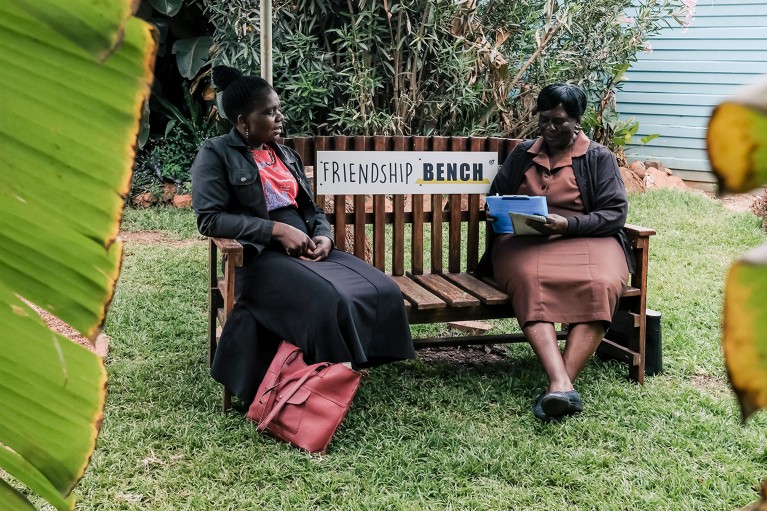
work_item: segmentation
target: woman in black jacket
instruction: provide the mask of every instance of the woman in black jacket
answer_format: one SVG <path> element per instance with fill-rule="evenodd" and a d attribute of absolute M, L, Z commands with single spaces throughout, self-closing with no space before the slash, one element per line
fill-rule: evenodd
<path fill-rule="evenodd" d="M 383 273 L 350 254 L 333 249 L 331 228 L 321 208 L 316 205 L 298 153 L 276 142 L 282 133 L 283 121 L 278 94 L 264 79 L 244 75 L 232 68 L 218 66 L 213 68 L 213 83 L 222 94 L 223 112 L 234 126 L 229 134 L 208 140 L 201 148 L 192 166 L 193 200 L 199 231 L 209 237 L 236 238 L 244 247 L 244 265 L 236 271 L 235 288 L 236 305 L 228 319 L 213 361 L 212 375 L 248 404 L 251 400 L 282 338 L 302 348 L 306 362 L 349 362 L 356 367 L 367 367 L 390 361 L 414 357 L 414 353 L 402 297 L 398 287 Z"/>

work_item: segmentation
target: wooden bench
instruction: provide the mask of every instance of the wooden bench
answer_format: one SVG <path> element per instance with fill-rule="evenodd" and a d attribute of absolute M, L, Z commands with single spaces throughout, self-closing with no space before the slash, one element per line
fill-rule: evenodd
<path fill-rule="evenodd" d="M 317 196 L 317 203 L 324 207 L 334 231 L 336 249 L 349 251 L 390 275 L 400 288 L 411 325 L 514 317 L 506 294 L 491 281 L 477 279 L 472 275 L 485 248 L 485 223 L 483 194 L 435 195 L 351 195 Z M 288 138 L 282 142 L 300 153 L 307 169 L 314 166 L 316 151 L 324 150 L 427 151 L 497 151 L 499 163 L 503 161 L 519 141 L 513 139 L 461 137 L 337 137 Z M 627 363 L 629 379 L 642 384 L 645 371 L 645 336 L 649 237 L 655 234 L 654 230 L 626 224 L 636 263 L 636 271 L 631 277 L 629 287 L 619 302 L 619 312 L 633 318 L 633 331 L 621 335 L 628 338 L 627 347 L 610 339 L 610 332 L 599 348 L 600 353 Z M 237 241 L 225 239 L 210 239 L 209 338 L 209 361 L 213 359 L 220 330 L 234 304 L 234 269 L 242 264 L 242 247 Z M 521 332 L 494 335 L 465 335 L 458 337 L 414 339 L 415 348 L 519 342 L 526 340 Z M 229 408 L 229 394 L 224 390 L 224 409 Z M 566 338 L 566 330 L 557 332 L 560 339 Z"/>

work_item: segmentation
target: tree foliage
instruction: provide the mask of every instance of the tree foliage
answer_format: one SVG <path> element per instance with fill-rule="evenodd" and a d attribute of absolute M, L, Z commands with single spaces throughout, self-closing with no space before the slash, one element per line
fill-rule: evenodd
<path fill-rule="evenodd" d="M 533 135 L 537 127 L 532 115 L 536 93 L 549 82 L 566 81 L 584 86 L 596 113 L 590 117 L 595 136 L 611 145 L 614 130 L 601 115 L 614 109 L 613 96 L 626 69 L 669 16 L 679 16 L 683 5 L 675 0 L 644 0 L 637 8 L 631 0 L 528 0 L 521 2 L 502 0 L 399 0 L 358 2 L 351 0 L 275 0 L 274 39 L 274 86 L 281 92 L 291 134 L 384 134 L 499 135 L 522 138 Z M 201 0 L 214 28 L 215 60 L 259 74 L 259 2 L 255 0 Z"/>
<path fill-rule="evenodd" d="M 620 158 L 622 145 L 630 143 L 639 126 L 635 119 L 619 117 L 613 97 L 637 52 L 646 49 L 647 39 L 675 15 L 682 22 L 680 0 L 567 0 L 526 0 L 521 2 L 506 0 L 273 0 L 273 83 L 281 95 L 287 135 L 489 135 L 524 138 L 536 135 L 535 98 L 541 87 L 559 80 L 580 84 L 588 92 L 591 107 L 581 123 L 589 136 L 613 149 Z M 188 189 L 188 164 L 196 151 L 184 126 L 195 123 L 195 131 L 211 135 L 217 131 L 206 116 L 198 117 L 181 88 L 194 92 L 195 102 L 210 101 L 213 94 L 203 92 L 211 62 L 233 66 L 253 75 L 260 75 L 260 0 L 189 0 L 185 2 L 142 0 L 140 15 L 156 25 L 161 35 L 160 55 L 152 103 L 151 138 L 137 160 L 132 196 L 163 195 L 163 184 L 177 183 Z M 184 123 L 158 99 L 166 98 L 188 122 Z"/>

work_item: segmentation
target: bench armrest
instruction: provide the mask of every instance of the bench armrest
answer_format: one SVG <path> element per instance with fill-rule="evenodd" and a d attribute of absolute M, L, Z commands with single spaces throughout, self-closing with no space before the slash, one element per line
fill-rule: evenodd
<path fill-rule="evenodd" d="M 236 267 L 241 267 L 243 263 L 243 247 L 236 239 L 220 238 L 210 238 L 210 239 L 220 251 L 224 255 L 225 255 L 231 259 Z"/>
<path fill-rule="evenodd" d="M 634 239 L 641 237 L 648 237 L 656 234 L 656 230 L 644 227 L 631 224 L 625 224 L 624 227 L 629 238 Z"/>

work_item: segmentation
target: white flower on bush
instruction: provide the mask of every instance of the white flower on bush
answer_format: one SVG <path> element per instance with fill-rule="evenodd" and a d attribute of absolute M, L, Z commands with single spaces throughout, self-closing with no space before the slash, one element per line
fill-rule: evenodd
<path fill-rule="evenodd" d="M 684 4 L 683 11 L 685 16 L 682 24 L 683 28 L 682 32 L 686 32 L 687 30 L 692 24 L 694 20 L 696 9 L 697 0 L 682 0 L 683 6 Z"/>

